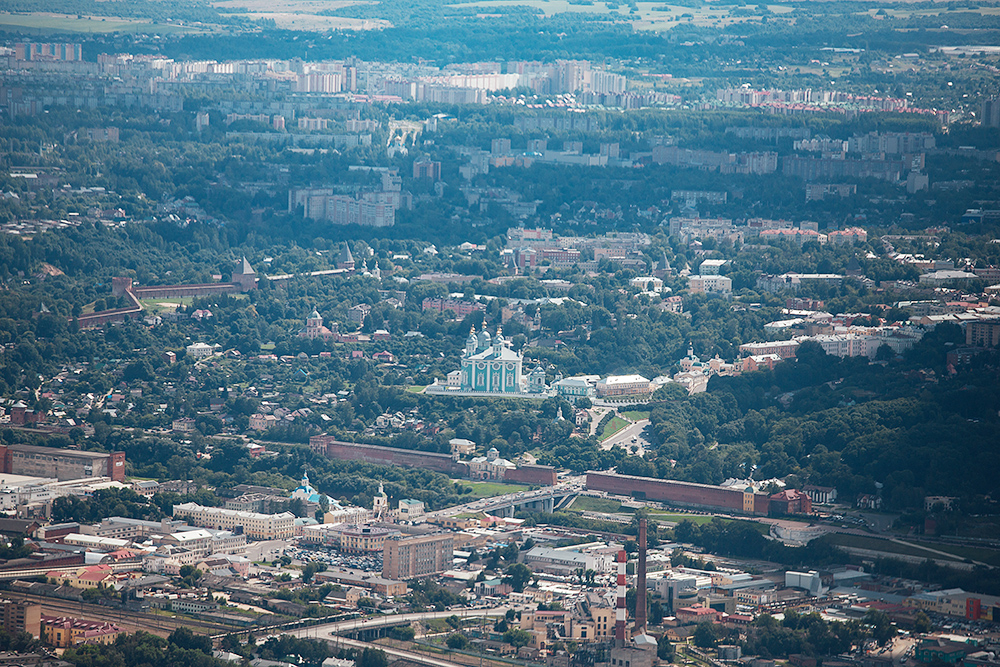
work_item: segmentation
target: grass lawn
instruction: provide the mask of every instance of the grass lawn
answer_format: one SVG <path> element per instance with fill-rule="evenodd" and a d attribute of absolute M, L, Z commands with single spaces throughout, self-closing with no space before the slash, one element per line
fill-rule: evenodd
<path fill-rule="evenodd" d="M 179 297 L 175 298 L 165 298 L 145 299 L 139 300 L 145 310 L 152 313 L 165 312 L 174 312 L 180 306 L 190 306 L 193 302 L 193 297 Z"/>
<path fill-rule="evenodd" d="M 427 629 L 428 633 L 441 633 L 453 631 L 453 629 L 451 625 L 447 623 L 446 619 L 431 619 L 423 622 L 423 623 Z"/>
<path fill-rule="evenodd" d="M 650 411 L 621 411 L 619 414 L 628 419 L 632 421 L 639 421 L 644 419 L 648 419 L 650 415 Z"/>
<path fill-rule="evenodd" d="M 619 431 L 627 427 L 630 423 L 621 417 L 615 416 L 612 420 L 605 425 L 604 429 L 597 439 L 602 442 L 612 436 Z"/>
<path fill-rule="evenodd" d="M 840 533 L 833 533 L 823 537 L 832 544 L 888 553 L 930 558 L 942 560 L 949 560 L 946 556 L 930 552 L 917 546 L 906 543 L 901 544 L 878 538 Z M 932 549 L 945 552 L 950 550 L 940 548 L 936 545 L 927 545 Z M 957 554 L 952 560 L 963 560 Z"/>
<path fill-rule="evenodd" d="M 574 500 L 568 511 L 580 512 L 589 511 L 607 513 L 616 513 L 621 511 L 621 503 L 614 500 L 581 495 Z"/>
<path fill-rule="evenodd" d="M 993 549 L 972 546 L 945 544 L 937 544 L 936 543 L 926 545 L 934 549 L 952 554 L 962 558 L 987 563 L 996 567 L 1000 567 L 1000 551 Z"/>
<path fill-rule="evenodd" d="M 406 388 L 406 392 L 417 393 L 422 393 L 426 387 L 426 386 L 411 385 Z"/>
<path fill-rule="evenodd" d="M 525 491 L 530 487 L 520 485 L 508 484 L 497 482 L 474 482 L 460 481 L 462 487 L 470 487 L 473 489 L 471 494 L 466 494 L 467 496 L 475 498 L 483 498 Z"/>

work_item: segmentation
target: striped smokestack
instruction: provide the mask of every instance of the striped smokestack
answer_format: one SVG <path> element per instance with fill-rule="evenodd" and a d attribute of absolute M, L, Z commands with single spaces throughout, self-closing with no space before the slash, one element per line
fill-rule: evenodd
<path fill-rule="evenodd" d="M 646 557 L 647 535 L 647 521 L 644 517 L 639 520 L 638 543 L 638 549 L 637 590 L 635 620 L 635 631 L 640 633 L 645 631 L 647 622 L 646 581 Z"/>
<path fill-rule="evenodd" d="M 616 615 L 615 641 L 616 647 L 620 648 L 625 646 L 626 623 L 626 553 L 623 549 L 618 552 L 617 569 L 617 592 Z"/>

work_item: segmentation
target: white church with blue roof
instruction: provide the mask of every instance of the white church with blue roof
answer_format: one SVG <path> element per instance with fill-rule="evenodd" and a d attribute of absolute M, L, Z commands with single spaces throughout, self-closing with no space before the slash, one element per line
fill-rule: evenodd
<path fill-rule="evenodd" d="M 478 333 L 473 329 L 466 341 L 465 349 L 461 359 L 461 369 L 450 373 L 446 384 L 435 383 L 427 388 L 427 393 L 467 396 L 532 397 L 547 393 L 545 370 L 540 365 L 525 375 L 523 368 L 523 353 L 512 349 L 509 341 L 504 338 L 501 327 L 497 328 L 495 336 L 491 336 L 484 323 L 482 330 Z"/>

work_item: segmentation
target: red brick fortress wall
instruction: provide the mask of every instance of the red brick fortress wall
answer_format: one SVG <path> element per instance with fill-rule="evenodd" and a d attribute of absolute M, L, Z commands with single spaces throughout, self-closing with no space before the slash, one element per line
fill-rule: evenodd
<path fill-rule="evenodd" d="M 525 465 L 513 470 L 506 470 L 503 480 L 518 483 L 546 486 L 554 486 L 557 482 L 557 474 L 555 468 L 551 466 L 529 465 Z"/>
<path fill-rule="evenodd" d="M 464 476 L 468 474 L 467 466 L 452 459 L 451 455 L 435 453 L 404 450 L 379 446 L 339 441 L 329 436 L 312 436 L 310 440 L 310 446 L 314 451 L 339 460 L 358 460 L 377 464 L 424 468 L 447 474 Z"/>
<path fill-rule="evenodd" d="M 744 513 L 742 489 L 730 488 L 677 481 L 595 472 L 587 472 L 586 489 L 665 502 L 695 508 L 740 513 Z M 768 515 L 769 498 L 763 494 L 754 494 L 754 502 L 753 515 Z"/>

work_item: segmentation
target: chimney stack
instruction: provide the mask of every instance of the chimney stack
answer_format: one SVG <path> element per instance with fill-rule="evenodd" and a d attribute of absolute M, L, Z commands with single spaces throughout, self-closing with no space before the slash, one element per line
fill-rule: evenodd
<path fill-rule="evenodd" d="M 640 633 L 645 632 L 647 621 L 646 561 L 647 541 L 647 521 L 644 517 L 639 519 L 638 548 L 637 590 L 635 620 L 635 632 Z"/>
<path fill-rule="evenodd" d="M 615 645 L 618 649 L 625 646 L 626 623 L 626 553 L 623 549 L 618 552 L 617 567 L 617 597 L 616 612 Z"/>

